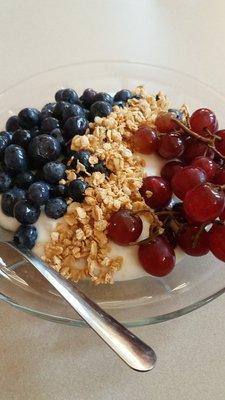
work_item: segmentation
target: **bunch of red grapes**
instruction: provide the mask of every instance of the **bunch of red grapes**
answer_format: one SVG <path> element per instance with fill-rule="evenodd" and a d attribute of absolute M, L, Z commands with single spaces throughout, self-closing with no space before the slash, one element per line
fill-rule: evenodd
<path fill-rule="evenodd" d="M 138 253 L 140 263 L 147 272 L 155 276 L 165 276 L 175 267 L 175 254 L 174 250 L 177 245 L 187 254 L 193 256 L 201 256 L 206 254 L 210 251 L 219 259 L 225 262 L 225 130 L 218 130 L 218 124 L 216 116 L 212 111 L 206 108 L 202 108 L 195 111 L 187 121 L 183 122 L 183 116 L 180 111 L 172 109 L 167 112 L 160 113 L 155 120 L 155 130 L 146 124 L 140 126 L 133 136 L 133 149 L 138 152 L 149 155 L 155 152 L 160 156 L 168 161 L 161 170 L 161 176 L 148 176 L 144 178 L 140 192 L 147 205 L 153 209 L 163 223 L 164 233 L 153 237 L 140 243 L 136 242 L 142 231 L 142 221 L 140 217 L 128 210 L 120 210 L 111 216 L 108 228 L 108 236 L 119 245 L 128 245 L 135 242 L 139 244 Z"/>

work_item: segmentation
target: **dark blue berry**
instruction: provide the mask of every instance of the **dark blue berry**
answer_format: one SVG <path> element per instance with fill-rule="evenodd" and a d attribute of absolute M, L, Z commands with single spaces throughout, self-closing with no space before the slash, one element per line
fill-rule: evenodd
<path fill-rule="evenodd" d="M 8 191 L 2 194 L 1 205 L 2 210 L 5 215 L 13 217 L 14 215 L 14 207 L 17 201 L 22 200 L 20 199 L 25 199 L 26 195 L 26 192 L 22 189 L 15 187 L 14 187 Z"/>
<path fill-rule="evenodd" d="M 26 170 L 28 165 L 27 156 L 25 150 L 20 146 L 12 144 L 5 149 L 4 157 L 4 161 L 6 166 L 9 170 L 13 171 L 16 173 L 22 172 Z"/>
<path fill-rule="evenodd" d="M 83 108 L 76 104 L 73 104 L 66 108 L 65 108 L 62 114 L 62 118 L 65 123 L 69 118 L 74 117 L 83 116 L 84 118 L 84 113 Z"/>
<path fill-rule="evenodd" d="M 12 185 L 12 179 L 9 174 L 8 174 L 5 172 L 0 172 L 0 193 L 3 193 L 9 190 Z"/>
<path fill-rule="evenodd" d="M 28 190 L 28 199 L 33 203 L 39 206 L 44 205 L 48 200 L 50 196 L 50 187 L 46 182 L 42 181 L 38 181 L 31 184 Z"/>
<path fill-rule="evenodd" d="M 107 93 L 103 92 L 98 92 L 100 93 L 97 93 L 94 99 L 94 102 L 101 101 L 106 102 L 111 104 L 113 103 L 113 99 L 112 96 Z"/>
<path fill-rule="evenodd" d="M 92 169 L 92 167 L 89 161 L 90 155 L 91 155 L 89 151 L 85 150 L 80 150 L 82 151 L 73 151 L 71 152 L 72 160 L 69 166 L 74 169 L 76 169 L 78 160 L 84 166 L 88 172 L 90 172 Z"/>
<path fill-rule="evenodd" d="M 114 101 L 113 106 L 116 106 L 124 108 L 125 104 L 125 102 L 121 101 Z"/>
<path fill-rule="evenodd" d="M 99 161 L 99 162 L 93 165 L 92 168 L 92 172 L 99 172 L 104 173 L 107 177 L 109 176 L 111 172 L 105 165 L 103 161 Z"/>
<path fill-rule="evenodd" d="M 170 112 L 174 114 L 176 119 L 177 119 L 181 120 L 182 118 L 182 112 L 177 109 L 170 108 L 169 110 L 168 108 L 168 112 Z"/>
<path fill-rule="evenodd" d="M 93 118 L 97 117 L 95 116 L 101 117 L 105 117 L 109 115 L 111 113 L 112 109 L 112 105 L 109 103 L 102 101 L 98 101 L 94 103 L 93 103 L 90 108 L 90 112 L 91 112 Z"/>
<path fill-rule="evenodd" d="M 25 171 L 27 172 L 23 172 L 16 175 L 15 180 L 15 185 L 20 188 L 26 189 L 35 181 L 35 177 L 34 173 L 30 171 Z"/>
<path fill-rule="evenodd" d="M 68 193 L 71 198 L 75 201 L 80 203 L 83 202 L 83 201 L 85 197 L 85 191 L 88 187 L 88 184 L 84 181 L 80 179 L 75 179 L 75 180 L 70 182 L 68 186 Z"/>
<path fill-rule="evenodd" d="M 57 219 L 63 216 L 66 212 L 67 208 L 67 204 L 65 200 L 61 198 L 57 197 L 55 197 L 49 199 L 45 206 L 45 211 L 46 215 L 50 218 Z"/>
<path fill-rule="evenodd" d="M 50 193 L 52 197 L 60 197 L 64 198 L 68 196 L 68 190 L 66 185 L 58 184 L 59 185 L 55 185 L 51 187 L 51 189 Z"/>
<path fill-rule="evenodd" d="M 40 130 L 37 128 L 35 128 L 29 131 L 31 135 L 31 137 L 32 139 L 37 136 L 41 134 Z"/>
<path fill-rule="evenodd" d="M 67 88 L 69 89 L 64 89 L 61 95 L 61 100 L 68 102 L 72 104 L 78 103 L 76 102 L 79 100 L 78 95 L 73 89 Z"/>
<path fill-rule="evenodd" d="M 56 103 L 54 102 L 50 102 L 52 103 L 48 103 L 43 106 L 41 110 L 42 111 L 40 112 L 45 111 L 47 110 L 52 112 L 53 113 L 55 109 Z"/>
<path fill-rule="evenodd" d="M 114 99 L 114 101 L 122 101 L 126 102 L 128 100 L 132 98 L 132 96 L 133 96 L 131 91 L 126 89 L 123 89 L 119 91 L 115 94 Z"/>
<path fill-rule="evenodd" d="M 47 109 L 42 111 L 41 111 L 39 120 L 39 124 L 40 126 L 42 124 L 42 120 L 43 122 L 46 118 L 53 117 L 53 111 L 49 110 L 51 109 Z"/>
<path fill-rule="evenodd" d="M 88 109 L 84 108 L 83 107 L 83 112 L 85 117 L 88 121 L 92 121 L 92 117 L 90 111 Z"/>
<path fill-rule="evenodd" d="M 14 242 L 17 244 L 24 246 L 29 249 L 31 250 L 34 247 L 38 236 L 36 227 L 32 225 L 20 225 L 16 232 L 15 233 L 14 238 Z"/>
<path fill-rule="evenodd" d="M 43 175 L 45 180 L 50 183 L 55 184 L 53 183 L 58 183 L 61 179 L 65 178 L 65 175 L 66 167 L 63 163 L 55 161 L 56 162 L 52 161 L 45 164 L 43 168 Z"/>
<path fill-rule="evenodd" d="M 28 225 L 30 224 L 34 224 L 38 219 L 40 215 L 40 209 L 37 205 L 30 202 L 26 200 L 21 200 L 17 201 L 14 207 L 14 215 L 17 220 L 18 221 L 22 224 Z"/>
<path fill-rule="evenodd" d="M 72 105 L 71 104 L 67 102 L 63 101 L 58 101 L 56 104 L 54 112 L 54 116 L 58 119 L 60 120 L 63 119 L 63 112 L 68 108 Z"/>
<path fill-rule="evenodd" d="M 80 99 L 85 107 L 89 108 L 94 102 L 95 96 L 97 93 L 97 92 L 90 88 L 86 88 L 88 89 L 85 89 Z"/>
<path fill-rule="evenodd" d="M 20 128 L 19 121 L 18 122 L 18 117 L 14 115 L 14 116 L 9 117 L 9 118 L 6 123 L 6 131 L 14 132 L 15 131 Z"/>
<path fill-rule="evenodd" d="M 64 134 L 67 140 L 71 139 L 72 138 L 76 135 L 83 135 L 88 127 L 88 122 L 86 118 L 84 117 L 70 117 L 66 122 L 64 128 Z"/>
<path fill-rule="evenodd" d="M 59 121 L 55 118 L 53 117 L 47 117 L 49 118 L 45 118 L 41 123 L 41 124 L 40 128 L 42 133 L 47 134 L 48 134 L 53 130 L 60 127 L 59 125 Z"/>
<path fill-rule="evenodd" d="M 11 142 L 10 140 L 9 133 L 8 133 L 5 131 L 4 131 L 0 133 L 0 158 L 2 158 L 4 154 L 4 152 L 7 146 L 9 146 Z"/>
<path fill-rule="evenodd" d="M 65 141 L 61 130 L 60 128 L 56 128 L 50 132 L 50 136 L 54 137 L 57 141 L 58 140 L 62 148 L 63 149 L 65 145 Z"/>
<path fill-rule="evenodd" d="M 13 135 L 12 142 L 14 144 L 16 144 L 22 147 L 27 148 L 28 145 L 32 138 L 32 135 L 30 131 L 22 129 L 19 129 L 15 131 Z"/>
<path fill-rule="evenodd" d="M 57 102 L 62 100 L 62 97 L 63 89 L 59 89 L 55 94 L 55 99 Z"/>
<path fill-rule="evenodd" d="M 25 108 L 19 112 L 18 116 L 19 126 L 20 124 L 22 128 L 29 129 L 33 128 L 38 125 L 39 121 L 40 113 L 37 109 L 31 108 Z"/>
<path fill-rule="evenodd" d="M 28 153 L 31 160 L 36 167 L 42 166 L 49 161 L 54 161 L 59 157 L 61 150 L 60 142 L 50 135 L 43 134 L 38 136 L 31 140 L 31 141 L 28 148 Z"/>

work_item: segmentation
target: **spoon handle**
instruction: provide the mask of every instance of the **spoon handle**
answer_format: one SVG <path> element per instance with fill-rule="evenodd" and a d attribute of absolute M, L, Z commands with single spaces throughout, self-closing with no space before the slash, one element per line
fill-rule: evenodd
<path fill-rule="evenodd" d="M 20 245 L 15 244 L 12 242 L 4 242 L 4 244 L 8 245 L 16 250 L 36 268 L 52 285 L 93 330 L 97 333 L 126 364 L 135 370 L 144 372 L 150 370 L 154 367 L 156 360 L 156 356 L 154 350 L 143 342 L 125 327 L 108 314 L 71 283 L 60 275 L 57 271 L 48 266 L 38 257 L 26 248 Z"/>

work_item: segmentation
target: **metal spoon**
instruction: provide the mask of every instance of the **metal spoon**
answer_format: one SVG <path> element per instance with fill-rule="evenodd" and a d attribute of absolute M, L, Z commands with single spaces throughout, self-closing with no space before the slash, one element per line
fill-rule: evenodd
<path fill-rule="evenodd" d="M 124 362 L 134 370 L 143 372 L 151 370 L 154 366 L 156 362 L 156 356 L 154 350 L 143 342 L 125 327 L 108 314 L 71 283 L 64 278 L 56 271 L 45 264 L 40 258 L 36 256 L 24 246 L 18 245 L 12 242 L 0 242 L 0 250 L 2 245 L 7 246 L 14 249 L 34 266 L 52 285 L 72 307 L 87 323 L 111 348 Z"/>

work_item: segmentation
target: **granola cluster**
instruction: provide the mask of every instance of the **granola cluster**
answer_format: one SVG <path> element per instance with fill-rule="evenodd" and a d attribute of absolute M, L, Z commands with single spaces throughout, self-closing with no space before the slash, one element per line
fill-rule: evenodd
<path fill-rule="evenodd" d="M 88 277 L 96 284 L 105 283 L 112 283 L 114 273 L 122 267 L 123 257 L 110 257 L 110 243 L 107 237 L 107 226 L 110 215 L 122 208 L 128 209 L 145 214 L 151 224 L 156 222 L 156 217 L 150 210 L 143 200 L 139 192 L 143 180 L 145 163 L 141 157 L 132 152 L 132 136 L 142 123 L 147 123 L 153 127 L 156 116 L 159 112 L 168 110 L 167 99 L 161 93 L 157 97 L 147 95 L 142 87 L 138 87 L 135 92 L 140 98 L 129 100 L 127 106 L 123 108 L 115 106 L 112 113 L 107 117 L 103 118 L 96 117 L 94 122 L 90 123 L 85 135 L 81 136 L 77 135 L 72 139 L 71 150 L 89 150 L 91 154 L 89 161 L 93 166 L 101 160 L 111 172 L 109 176 L 100 172 L 88 173 L 83 165 L 78 162 L 76 169 L 67 169 L 67 181 L 61 181 L 65 184 L 75 179 L 82 170 L 85 180 L 89 186 L 85 193 L 84 203 L 77 203 L 69 199 L 69 205 L 66 214 L 63 218 L 62 222 L 57 225 L 57 230 L 51 234 L 51 239 L 45 247 L 45 261 L 67 278 L 75 282 Z"/>

